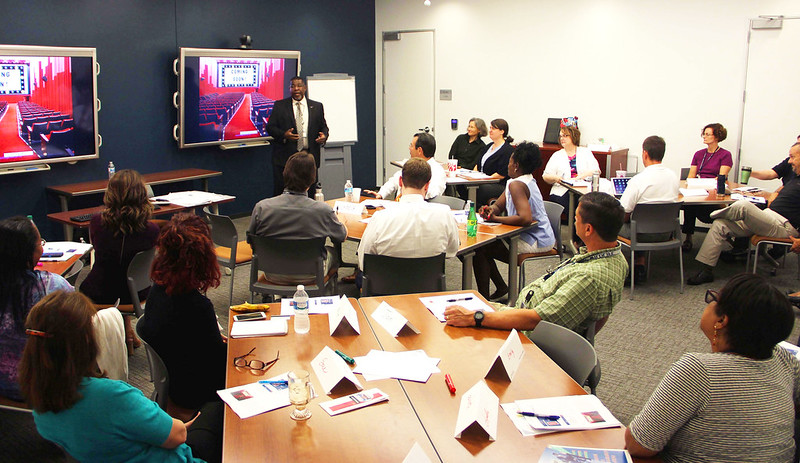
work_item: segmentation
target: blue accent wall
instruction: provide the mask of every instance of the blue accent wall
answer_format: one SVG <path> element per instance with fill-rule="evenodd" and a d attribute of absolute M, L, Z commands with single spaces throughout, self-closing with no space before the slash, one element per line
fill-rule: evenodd
<path fill-rule="evenodd" d="M 271 147 L 258 147 L 223 151 L 216 147 L 179 149 L 171 133 L 179 115 L 171 103 L 178 84 L 171 67 L 180 47 L 237 48 L 239 35 L 252 35 L 254 49 L 301 50 L 302 76 L 325 72 L 345 73 L 356 76 L 359 141 L 353 148 L 354 184 L 375 186 L 375 1 L 353 0 L 324 1 L 300 0 L 281 2 L 265 0 L 234 0 L 226 1 L 194 0 L 83 0 L 64 2 L 56 0 L 31 0 L 6 3 L 0 24 L 0 44 L 95 47 L 99 64 L 98 95 L 103 107 L 98 116 L 99 130 L 103 140 L 99 159 L 79 162 L 74 165 L 55 163 L 50 171 L 0 176 L 0 217 L 32 214 L 44 237 L 51 240 L 62 238 L 61 226 L 47 220 L 45 214 L 61 210 L 56 196 L 45 192 L 45 187 L 104 178 L 108 161 L 113 161 L 117 170 L 129 168 L 145 173 L 193 167 L 223 171 L 223 176 L 210 179 L 210 191 L 237 196 L 236 202 L 219 206 L 223 214 L 249 214 L 255 203 L 272 193 Z M 100 194 L 72 200 L 71 208 L 98 206 L 103 199 Z M 200 182 L 189 183 L 170 188 L 200 189 Z M 155 187 L 157 195 L 171 187 Z"/>

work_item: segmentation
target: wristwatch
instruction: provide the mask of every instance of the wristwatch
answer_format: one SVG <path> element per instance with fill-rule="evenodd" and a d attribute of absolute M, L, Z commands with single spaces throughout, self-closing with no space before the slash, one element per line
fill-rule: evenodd
<path fill-rule="evenodd" d="M 483 311 L 476 311 L 475 313 L 474 311 L 474 316 L 475 326 L 479 328 L 481 327 L 485 316 Z"/>

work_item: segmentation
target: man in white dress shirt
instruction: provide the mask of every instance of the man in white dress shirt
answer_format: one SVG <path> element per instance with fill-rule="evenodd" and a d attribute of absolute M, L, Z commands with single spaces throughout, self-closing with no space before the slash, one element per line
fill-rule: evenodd
<path fill-rule="evenodd" d="M 665 142 L 663 138 L 654 135 L 645 139 L 642 146 L 642 161 L 645 169 L 630 179 L 620 201 L 626 213 L 625 222 L 619 235 L 630 239 L 630 216 L 637 204 L 652 203 L 675 202 L 679 197 L 679 179 L 675 172 L 661 165 L 665 152 Z M 645 253 L 640 253 L 636 259 L 634 268 L 631 272 L 634 276 L 636 283 L 644 282 L 646 278 Z M 651 236 L 647 234 L 638 234 L 639 241 L 661 241 L 669 238 L 665 236 Z"/>
<path fill-rule="evenodd" d="M 435 160 L 434 156 L 436 149 L 436 143 L 434 137 L 427 133 L 422 132 L 414 135 L 409 146 L 410 159 L 419 158 L 425 161 L 429 164 L 431 171 L 431 176 L 429 186 L 425 195 L 425 199 L 429 199 L 440 195 L 444 192 L 446 185 L 446 174 L 441 164 Z M 401 172 L 399 171 L 382 186 L 378 192 L 367 190 L 364 192 L 380 199 L 387 198 L 393 194 L 400 192 L 400 185 L 399 180 L 401 176 Z"/>
<path fill-rule="evenodd" d="M 425 202 L 425 195 L 431 181 L 431 171 L 429 163 L 415 157 L 406 162 L 401 172 L 399 183 L 402 190 L 402 195 L 397 203 L 386 209 L 375 212 L 364 232 L 358 249 L 359 267 L 363 269 L 364 254 L 372 254 L 408 258 L 433 256 L 444 252 L 447 257 L 454 257 L 459 247 L 459 241 L 457 223 L 449 207 L 445 205 Z"/>

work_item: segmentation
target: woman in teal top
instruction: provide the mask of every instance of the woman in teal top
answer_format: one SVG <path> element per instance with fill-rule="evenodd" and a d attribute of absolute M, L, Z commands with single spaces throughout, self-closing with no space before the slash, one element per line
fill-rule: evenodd
<path fill-rule="evenodd" d="M 96 366 L 97 346 L 92 325 L 92 317 L 96 311 L 88 298 L 83 294 L 57 291 L 45 297 L 31 309 L 25 324 L 28 339 L 20 364 L 20 381 L 23 394 L 32 408 L 37 429 L 43 437 L 56 443 L 81 462 L 105 461 L 136 462 L 191 462 L 204 461 L 193 456 L 192 448 L 187 445 L 187 431 L 196 419 L 185 423 L 171 417 L 143 395 L 141 391 L 123 382 L 100 377 Z"/>
<path fill-rule="evenodd" d="M 539 147 L 534 143 L 524 142 L 519 144 L 511 155 L 508 164 L 508 173 L 510 178 L 503 193 L 494 204 L 481 207 L 480 212 L 483 220 L 518 226 L 528 226 L 534 221 L 538 224 L 521 233 L 518 251 L 522 254 L 544 252 L 552 249 L 555 244 L 555 237 L 546 213 L 541 193 L 532 174 L 542 163 Z M 496 241 L 477 250 L 473 262 L 478 291 L 485 297 L 496 299 L 505 295 L 508 291 L 508 287 L 498 269 L 495 260 L 508 261 L 508 249 L 502 241 Z M 490 278 L 497 288 L 494 294 L 489 295 L 489 282 Z M 502 212 L 506 212 L 506 216 L 500 216 Z"/>

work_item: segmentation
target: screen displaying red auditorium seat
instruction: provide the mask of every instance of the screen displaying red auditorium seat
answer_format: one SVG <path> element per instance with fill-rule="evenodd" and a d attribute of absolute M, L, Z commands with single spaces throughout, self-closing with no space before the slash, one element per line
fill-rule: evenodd
<path fill-rule="evenodd" d="M 181 64 L 180 147 L 233 143 L 268 138 L 266 127 L 275 101 L 289 96 L 290 79 L 298 74 L 299 66 L 299 52 L 280 52 L 257 50 L 229 50 L 181 49 Z"/>
<path fill-rule="evenodd" d="M 49 162 L 68 161 L 97 157 L 95 98 L 95 49 L 81 49 L 53 47 L 24 47 L 0 46 L 0 166 L 5 167 Z"/>

